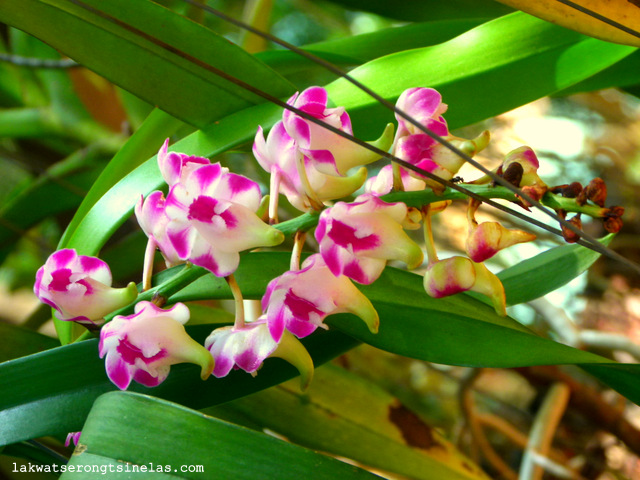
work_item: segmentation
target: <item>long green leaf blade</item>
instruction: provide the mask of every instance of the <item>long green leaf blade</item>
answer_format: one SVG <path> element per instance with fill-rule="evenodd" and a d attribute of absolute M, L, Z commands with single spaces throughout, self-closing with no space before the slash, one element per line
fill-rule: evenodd
<path fill-rule="evenodd" d="M 270 478 L 282 480 L 298 480 L 302 478 L 327 479 L 373 479 L 378 477 L 354 466 L 269 436 L 212 418 L 184 407 L 151 397 L 129 393 L 108 393 L 97 400 L 82 430 L 81 446 L 69 462 L 70 466 L 110 465 L 125 470 L 109 474 L 109 478 L 130 478 L 135 475 L 128 469 L 137 465 L 161 471 L 162 478 L 199 479 L 220 478 L 224 479 L 253 480 L 260 478 Z M 79 478 L 72 472 L 63 474 L 61 478 Z M 171 441 L 149 441 L 150 438 L 165 438 Z M 156 478 L 155 474 L 143 469 L 147 475 Z M 196 466 L 197 468 L 184 470 L 182 466 Z"/>
<path fill-rule="evenodd" d="M 177 117 L 196 126 L 202 127 L 222 117 L 263 100 L 209 71 L 204 65 L 209 64 L 252 85 L 259 79 L 258 87 L 276 96 L 285 96 L 294 92 L 294 87 L 271 69 L 235 45 L 200 25 L 148 0 L 129 1 L 123 0 L 86 0 L 82 2 L 72 2 L 68 0 L 12 0 L 4 2 L 0 14 L 0 21 L 30 33 L 120 86 Z"/>

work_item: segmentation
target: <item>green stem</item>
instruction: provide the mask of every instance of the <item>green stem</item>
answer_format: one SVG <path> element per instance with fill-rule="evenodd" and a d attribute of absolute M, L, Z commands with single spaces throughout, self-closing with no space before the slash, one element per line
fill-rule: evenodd
<path fill-rule="evenodd" d="M 196 280 L 210 272 L 203 268 L 194 266 L 187 263 L 181 271 L 164 283 L 141 293 L 133 303 L 114 312 L 106 316 L 104 320 L 109 321 L 117 315 L 127 315 L 131 313 L 135 304 L 141 301 L 150 301 L 155 297 L 161 297 L 168 298 Z"/>
<path fill-rule="evenodd" d="M 181 271 L 162 284 L 141 293 L 135 303 L 116 311 L 105 317 L 108 322 L 115 316 L 132 314 L 134 304 L 144 300 L 149 301 L 158 296 L 169 298 L 199 278 L 209 273 L 206 269 L 188 264 Z M 408 206 L 423 209 L 426 205 L 445 200 L 463 200 L 469 197 L 463 193 L 447 188 L 442 194 L 438 195 L 429 190 L 417 192 L 394 192 L 381 197 L 385 202 L 405 202 Z M 274 227 L 287 235 L 294 235 L 300 232 L 306 232 L 318 224 L 319 212 L 301 214 L 296 218 L 274 225 Z M 548 193 L 543 197 L 543 204 L 552 208 L 564 208 L 568 211 L 579 211 L 583 213 L 596 213 L 602 209 L 588 205 L 578 206 L 573 199 L 568 199 Z M 513 201 L 518 201 L 514 194 L 505 188 L 499 186 L 493 187 L 489 185 L 467 185 L 467 188 L 478 195 L 485 198 L 502 199 Z M 425 220 L 425 240 L 429 262 L 438 261 L 430 232 L 430 219 L 427 213 Z M 92 333 L 86 332 L 78 340 L 90 337 Z"/>
<path fill-rule="evenodd" d="M 599 218 L 604 217 L 605 212 L 609 210 L 606 208 L 602 208 L 596 205 L 590 204 L 579 205 L 575 198 L 567 198 L 557 195 L 548 192 L 543 198 L 543 204 L 556 210 L 561 209 L 570 212 L 582 213 L 593 218 Z"/>
<path fill-rule="evenodd" d="M 226 277 L 225 278 L 230 288 L 234 298 L 235 306 L 235 318 L 234 327 L 238 329 L 244 328 L 245 322 L 244 324 L 245 318 L 243 297 L 239 286 L 233 274 Z"/>
<path fill-rule="evenodd" d="M 437 262 L 438 262 L 437 252 L 436 252 L 432 229 L 431 219 L 431 215 L 429 211 L 429 206 L 423 207 L 423 223 L 424 233 L 425 249 L 427 254 L 428 262 L 429 267 Z"/>

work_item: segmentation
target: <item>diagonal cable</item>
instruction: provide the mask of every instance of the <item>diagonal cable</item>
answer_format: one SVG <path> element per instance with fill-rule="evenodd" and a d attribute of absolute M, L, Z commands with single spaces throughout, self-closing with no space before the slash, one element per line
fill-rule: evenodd
<path fill-rule="evenodd" d="M 267 32 L 262 31 L 246 23 L 229 16 L 220 11 L 194 0 L 181 0 L 184 2 L 218 17 L 230 23 L 282 46 L 307 59 L 321 66 L 348 81 L 384 106 L 414 125 L 421 131 L 490 177 L 495 182 L 505 187 L 558 222 L 564 227 L 577 234 L 588 242 L 578 242 L 581 244 L 631 266 L 640 273 L 640 266 L 634 264 L 612 250 L 601 245 L 595 238 L 563 219 L 554 212 L 532 198 L 521 190 L 489 170 L 446 140 L 420 123 L 409 115 L 335 65 L 309 52 L 295 46 Z M 435 179 L 420 170 L 411 169 L 394 158 L 386 156 L 391 160 L 422 175 Z M 610 24 L 626 31 L 630 30 L 611 20 Z M 563 0 L 557 0 L 568 4 L 573 3 Z M 451 184 L 436 180 L 450 187 Z M 485 201 L 484 202 L 495 207 L 492 203 Z M 633 32 L 639 36 L 638 32 Z M 559 230 L 554 230 L 560 234 Z"/>
<path fill-rule="evenodd" d="M 616 21 L 611 19 L 581 5 L 569 0 L 556 0 L 556 1 L 598 20 L 622 31 L 633 36 L 640 38 L 640 32 L 637 31 Z M 637 3 L 632 0 L 628 0 L 631 5 L 635 3 L 637 8 Z"/>
<path fill-rule="evenodd" d="M 79 0 L 67 0 L 70 2 L 164 49 L 168 52 L 178 56 L 272 103 L 289 110 L 303 118 L 326 129 L 406 168 L 420 174 L 471 197 L 517 217 L 557 235 L 561 235 L 560 231 L 523 214 L 491 200 L 482 197 L 458 185 L 434 175 L 369 144 L 320 120 L 274 96 L 223 71 L 127 23 Z M 424 127 L 411 117 L 395 107 L 368 88 L 366 91 L 398 113 L 436 140 L 490 176 L 496 181 L 527 201 L 541 209 L 564 226 L 582 237 L 577 243 L 610 257 L 625 263 L 640 273 L 640 266 L 633 263 L 599 243 L 596 239 L 578 229 L 573 225 L 557 216 L 539 203 L 530 198 L 518 189 L 476 162 L 447 141 Z M 188 3 L 198 6 L 210 12 L 210 7 L 203 6 L 188 0 L 182 0 Z"/>

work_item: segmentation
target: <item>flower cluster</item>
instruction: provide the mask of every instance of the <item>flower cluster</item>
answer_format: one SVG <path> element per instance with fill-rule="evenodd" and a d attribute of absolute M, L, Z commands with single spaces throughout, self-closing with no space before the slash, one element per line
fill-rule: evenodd
<path fill-rule="evenodd" d="M 397 108 L 413 120 L 397 113 L 397 131 L 390 123 L 372 146 L 391 153 L 416 168 L 409 170 L 395 164 L 382 167 L 376 176 L 367 180 L 367 167 L 380 156 L 335 132 L 353 135 L 351 119 L 343 107 L 330 107 L 326 90 L 314 86 L 288 99 L 294 111 L 287 110 L 266 136 L 259 126 L 252 150 L 260 166 L 271 175 L 268 222 L 259 215 L 262 199 L 259 184 L 207 159 L 169 151 L 168 139 L 157 154 L 158 167 L 167 185 L 167 193 L 158 190 L 140 198 L 134 209 L 139 223 L 149 240 L 144 265 L 142 290 L 149 290 L 155 249 L 159 249 L 168 267 L 185 263 L 200 266 L 228 282 L 236 302 L 235 324 L 215 329 L 202 346 L 189 336 L 184 326 L 191 316 L 187 306 L 180 303 L 162 309 L 158 302 L 138 301 L 130 315 L 117 315 L 100 330 L 99 356 L 105 359 L 107 375 L 118 388 L 127 389 L 132 380 L 146 386 L 156 386 L 167 378 L 171 365 L 187 362 L 199 365 L 202 378 L 227 376 L 232 369 L 241 369 L 254 375 L 268 357 L 282 357 L 300 371 L 303 387 L 312 379 L 313 360 L 299 340 L 327 327 L 327 316 L 346 312 L 361 319 L 371 332 L 377 333 L 380 319 L 372 303 L 356 284 L 373 284 L 383 273 L 389 261 L 401 262 L 410 270 L 423 266 L 425 294 L 438 298 L 472 290 L 488 297 L 499 314 L 506 315 L 505 291 L 499 279 L 483 263 L 505 247 L 535 239 L 534 234 L 506 228 L 497 222 L 479 222 L 474 218 L 481 202 L 470 199 L 467 210 L 466 256 L 438 259 L 431 226 L 432 215 L 445 211 L 452 201 L 436 201 L 417 208 L 382 198 L 391 191 L 430 191 L 441 194 L 465 161 L 423 129 L 427 129 L 471 157 L 485 148 L 489 140 L 488 131 L 471 140 L 453 136 L 444 118 L 447 108 L 438 92 L 429 88 L 411 88 L 398 97 Z M 106 263 L 68 249 L 55 252 L 38 272 L 34 289 L 38 298 L 54 308 L 56 317 L 98 328 L 109 313 L 133 303 L 138 293 L 134 283 L 122 289 L 111 288 L 112 278 Z M 318 250 L 300 263 L 306 232 L 296 233 L 290 269 L 269 282 L 257 313 L 245 318 L 242 293 L 234 277 L 242 251 L 278 245 L 285 239 L 278 227 L 278 199 L 281 192 L 296 209 L 320 213 L 314 235 Z M 526 194 L 515 201 L 526 209 L 529 205 L 525 198 L 539 201 L 550 191 L 557 195 L 561 214 L 574 202 L 579 208 L 591 201 L 610 232 L 620 228 L 621 207 L 604 208 L 607 187 L 597 178 L 585 188 L 575 184 L 550 188 L 538 177 L 538 158 L 528 146 L 510 152 L 495 173 L 519 188 Z M 424 247 L 404 230 L 415 230 L 424 224 Z M 351 201 L 331 202 L 355 194 L 364 184 L 364 192 Z M 491 178 L 483 177 L 471 183 L 489 183 Z"/>

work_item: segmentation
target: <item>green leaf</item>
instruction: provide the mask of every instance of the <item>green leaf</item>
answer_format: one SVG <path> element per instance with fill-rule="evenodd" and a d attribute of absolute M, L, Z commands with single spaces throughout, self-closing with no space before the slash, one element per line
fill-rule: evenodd
<path fill-rule="evenodd" d="M 612 65 L 634 52 L 636 48 L 613 44 L 587 37 L 520 12 L 516 12 L 484 24 L 440 45 L 401 52 L 375 60 L 353 70 L 349 74 L 392 102 L 407 88 L 421 86 L 437 88 L 450 108 L 445 115 L 450 128 L 456 128 L 485 119 L 568 87 Z M 342 78 L 327 86 L 330 97 L 336 105 L 347 105 L 356 131 L 371 132 L 376 125 L 383 125 L 394 118 L 389 112 L 372 101 L 370 97 Z M 512 87 L 517 79 L 525 79 L 516 88 Z M 591 62 L 583 62 L 587 55 Z"/>
<path fill-rule="evenodd" d="M 545 295 L 563 286 L 585 271 L 600 257 L 600 253 L 579 245 L 565 245 L 550 249 L 529 259 L 523 261 L 502 271 L 498 275 L 505 287 L 508 305 L 514 305 L 527 302 Z M 607 247 L 615 235 L 611 234 L 600 241 Z"/>
<path fill-rule="evenodd" d="M 377 309 L 381 319 L 379 332 L 373 335 L 362 322 L 352 315 L 342 314 L 328 317 L 327 324 L 357 339 L 383 350 L 409 357 L 443 364 L 482 367 L 508 368 L 521 366 L 563 364 L 603 364 L 603 368 L 589 367 L 589 371 L 634 402 L 640 402 L 639 382 L 629 382 L 625 376 L 640 375 L 640 366 L 632 365 L 621 366 L 605 358 L 540 337 L 511 318 L 498 316 L 492 308 L 468 295 L 460 294 L 435 300 L 424 293 L 421 276 L 388 267 L 380 278 L 371 285 L 360 287 Z M 241 264 L 236 276 L 246 298 L 261 298 L 270 279 L 288 269 L 288 253 L 251 253 Z M 230 298 L 230 292 L 220 279 L 207 274 L 171 297 L 170 301 L 189 301 L 205 298 Z M 505 287 L 508 297 L 512 287 L 508 282 Z M 617 367 L 608 369 L 609 364 Z"/>
<path fill-rule="evenodd" d="M 489 0 L 449 0 L 445 2 L 437 0 L 406 0 L 402 2 L 390 2 L 386 0 L 331 0 L 350 9 L 361 10 L 396 19 L 408 21 L 423 21 L 435 19 L 490 18 L 512 12 L 513 9 Z"/>
<path fill-rule="evenodd" d="M 635 52 L 619 62 L 587 79 L 580 82 L 557 93 L 557 95 L 569 95 L 577 93 L 616 87 L 628 87 L 640 84 L 640 51 Z"/>
<path fill-rule="evenodd" d="M 534 365 L 561 364 L 583 365 L 598 378 L 636 403 L 640 403 L 640 365 L 620 365 L 594 354 L 572 348 L 535 335 L 513 319 L 497 316 L 492 308 L 463 294 L 435 300 L 424 293 L 421 276 L 387 267 L 381 278 L 373 284 L 362 288 L 379 312 L 381 321 L 379 334 L 372 334 L 356 316 L 343 314 L 330 316 L 327 321 L 334 329 L 320 332 L 303 339 L 317 366 L 363 341 L 379 348 L 410 357 L 444 364 L 503 368 Z M 97 341 L 86 341 L 0 364 L 0 384 L 6 386 L 0 399 L 0 444 L 13 443 L 29 438 L 78 430 L 94 399 L 101 394 L 115 388 L 106 378 L 103 361 L 97 358 Z M 295 369 L 279 359 L 268 359 L 255 380 L 239 370 L 222 379 L 200 380 L 197 367 L 186 365 L 174 366 L 168 380 L 151 390 L 136 384 L 130 388 L 197 408 L 223 403 L 281 382 L 296 375 Z M 236 275 L 239 285 L 248 298 L 261 298 L 270 279 L 288 269 L 289 253 L 246 253 Z M 170 298 L 170 302 L 212 298 L 231 298 L 230 293 L 223 280 L 209 274 L 197 280 Z M 212 327 L 197 325 L 187 330 L 201 343 Z M 181 271 L 180 267 L 160 274 L 165 278 Z"/>
<path fill-rule="evenodd" d="M 333 365 L 326 365 L 316 370 L 312 384 L 304 393 L 300 393 L 295 382 L 289 382 L 205 411 L 209 415 L 238 415 L 261 428 L 267 428 L 280 434 L 299 445 L 355 460 L 359 463 L 418 480 L 439 480 L 486 479 L 485 474 L 459 451 L 437 431 L 404 406 L 394 397 L 373 383 Z"/>
<path fill-rule="evenodd" d="M 80 430 L 96 398 L 106 392 L 118 389 L 108 380 L 105 372 L 104 361 L 98 358 L 98 340 L 88 340 L 0 364 L 0 383 L 4 391 L 0 401 L 0 446 L 38 437 Z M 298 375 L 296 368 L 279 359 L 268 359 L 256 379 L 242 371 L 233 371 L 223 379 L 210 378 L 206 381 L 201 380 L 199 367 L 192 365 L 175 365 L 165 382 L 155 388 L 149 388 L 133 383 L 128 390 L 149 394 L 195 408 L 202 408 L 226 402 L 280 383 Z M 355 340 L 338 332 L 321 332 L 304 340 L 304 344 L 312 356 L 315 365 L 319 365 L 345 352 L 359 343 Z M 201 344 L 212 329 L 212 325 L 197 325 L 187 328 L 188 333 Z"/>
<path fill-rule="evenodd" d="M 53 348 L 59 345 L 59 342 L 55 339 L 21 327 L 0 321 L 0 362 L 4 362 L 13 359 L 29 355 Z"/>
<path fill-rule="evenodd" d="M 610 44 L 589 38 L 520 13 L 516 13 L 485 24 L 443 44 L 387 56 L 369 63 L 353 71 L 353 75 L 393 102 L 407 88 L 425 84 L 440 89 L 451 107 L 446 117 L 452 127 L 458 127 L 508 110 L 539 97 L 547 95 L 589 76 L 619 60 L 633 51 L 631 47 Z M 151 159 L 129 175 L 105 195 L 85 216 L 74 232 L 69 232 L 67 245 L 82 245 L 86 253 L 97 252 L 109 236 L 131 213 L 139 195 L 148 193 L 162 184 L 155 160 Z M 272 105 L 259 105 L 225 118 L 203 130 L 193 134 L 174 145 L 176 150 L 192 155 L 213 156 L 254 138 L 257 123 L 268 129 L 280 117 L 280 109 Z M 390 112 L 343 80 L 338 80 L 328 86 L 333 102 L 349 108 L 355 127 L 375 137 L 393 117 Z M 514 77 L 533 79 L 522 84 L 517 90 L 512 88 Z M 586 51 L 592 61 L 583 62 Z M 490 50 L 484 47 L 488 44 L 495 45 Z"/>
<path fill-rule="evenodd" d="M 240 48 L 202 26 L 151 1 L 143 0 L 132 2 L 125 0 L 87 0 L 81 4 L 65 0 L 11 0 L 4 3 L 0 15 L 0 21 L 16 27 L 39 38 L 65 54 L 150 103 L 191 124 L 202 127 L 224 116 L 264 100 L 223 79 L 206 68 L 207 64 L 256 86 L 278 97 L 289 95 L 294 91 L 294 87 L 272 70 Z"/>
<path fill-rule="evenodd" d="M 354 466 L 266 435 L 213 418 L 175 404 L 138 394 L 119 392 L 104 395 L 97 400 L 82 430 L 81 442 L 68 466 L 110 465 L 115 467 L 152 466 L 154 470 L 161 469 L 160 474 L 153 472 L 153 478 L 195 478 L 248 479 L 269 478 L 281 480 L 296 480 L 309 477 L 311 471 L 314 479 L 373 479 L 379 477 Z M 133 474 L 126 471 L 108 474 L 110 478 L 131 478 Z M 198 472 L 181 472 L 182 465 L 202 467 Z M 64 473 L 61 478 L 78 478 L 74 473 Z M 149 441 L 163 438 L 171 441 Z"/>
<path fill-rule="evenodd" d="M 384 29 L 379 31 L 306 45 L 303 49 L 321 58 L 345 69 L 399 51 L 429 46 L 444 42 L 482 23 L 485 19 L 474 18 L 472 19 L 432 21 Z M 300 87 L 325 83 L 336 78 L 334 74 L 330 73 L 323 67 L 291 51 L 285 50 L 270 50 L 255 54 L 255 56 Z"/>
<path fill-rule="evenodd" d="M 100 156 L 94 147 L 77 153 L 53 166 L 27 185 L 17 187 L 0 209 L 0 218 L 2 222 L 0 229 L 0 262 L 4 261 L 7 254 L 11 251 L 20 235 L 49 216 L 70 210 L 78 206 L 104 166 L 99 160 Z"/>

